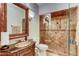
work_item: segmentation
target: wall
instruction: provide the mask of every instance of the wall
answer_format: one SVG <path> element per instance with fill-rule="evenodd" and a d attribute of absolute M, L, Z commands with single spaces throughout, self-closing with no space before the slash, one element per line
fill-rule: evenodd
<path fill-rule="evenodd" d="M 79 4 L 77 3 L 70 3 L 72 4 L 64 3 L 47 3 L 49 4 L 45 4 L 39 7 L 39 15 L 40 15 L 44 14 L 49 13 L 60 10 L 67 9 L 71 7 L 73 7 L 79 6 Z M 77 36 L 76 40 L 79 41 L 78 38 L 79 32 L 78 34 L 79 28 L 78 30 L 79 26 L 79 19 L 78 21 L 79 17 L 78 15 L 78 19 L 76 20 L 78 20 L 77 25 L 78 25 L 76 29 L 77 31 L 76 36 Z M 79 15 L 79 10 L 77 14 Z M 78 7 L 78 8 L 79 8 L 79 7 Z"/>
<path fill-rule="evenodd" d="M 34 12 L 34 16 L 32 20 L 30 21 L 29 22 L 29 34 L 28 39 L 33 39 L 35 42 L 36 40 L 38 44 L 40 38 L 38 37 L 40 37 L 39 34 L 39 19 L 38 10 L 38 6 L 36 4 L 28 3 L 30 4 L 26 4 L 29 8 L 30 9 Z"/>

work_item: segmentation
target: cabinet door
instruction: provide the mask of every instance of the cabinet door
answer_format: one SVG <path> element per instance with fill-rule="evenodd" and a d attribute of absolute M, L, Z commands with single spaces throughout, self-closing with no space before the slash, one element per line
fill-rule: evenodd
<path fill-rule="evenodd" d="M 2 3 L 0 3 L 0 32 L 6 32 L 7 30 L 7 23 L 6 25 L 7 21 L 6 18 L 7 20 L 6 15 L 6 4 Z"/>

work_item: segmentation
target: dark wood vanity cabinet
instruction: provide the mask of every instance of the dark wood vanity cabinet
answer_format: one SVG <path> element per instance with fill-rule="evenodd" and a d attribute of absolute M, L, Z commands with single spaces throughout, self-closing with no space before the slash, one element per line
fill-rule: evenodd
<path fill-rule="evenodd" d="M 13 54 L 13 55 L 18 56 L 34 56 L 35 54 L 35 45 L 34 44 L 32 45 L 27 47 L 14 53 Z"/>
<path fill-rule="evenodd" d="M 7 22 L 6 17 L 6 12 L 5 7 L 6 9 L 6 4 L 4 3 L 0 3 L 0 32 L 6 32 L 7 30 L 7 24 L 6 26 Z"/>
<path fill-rule="evenodd" d="M 19 51 L 16 53 L 20 55 L 18 56 L 34 56 L 35 52 L 34 54 L 34 50 L 33 47 L 29 47 L 28 49 L 24 49 L 20 51 Z M 26 51 L 27 51 L 27 52 L 26 53 Z"/>
<path fill-rule="evenodd" d="M 16 49 L 18 48 L 14 49 L 17 51 L 13 52 L 9 50 L 8 52 L 6 51 L 7 52 L 0 51 L 0 56 L 35 56 L 35 43 L 31 43 L 33 44 L 28 45 L 30 46 L 24 47 L 21 49 L 22 48 Z M 13 51 L 14 51 L 14 50 L 13 49 Z"/>

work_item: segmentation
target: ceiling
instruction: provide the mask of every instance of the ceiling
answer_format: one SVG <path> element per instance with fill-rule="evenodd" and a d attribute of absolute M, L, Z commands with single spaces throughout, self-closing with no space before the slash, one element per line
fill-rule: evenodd
<path fill-rule="evenodd" d="M 39 7 L 45 4 L 43 3 L 36 3 Z"/>
<path fill-rule="evenodd" d="M 40 8 L 41 6 L 49 4 L 50 3 L 36 3 Z"/>

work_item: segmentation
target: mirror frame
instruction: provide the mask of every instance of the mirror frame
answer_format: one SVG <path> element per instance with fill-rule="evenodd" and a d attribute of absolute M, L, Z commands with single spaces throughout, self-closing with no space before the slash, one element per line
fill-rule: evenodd
<path fill-rule="evenodd" d="M 28 32 L 29 27 L 28 29 L 29 25 L 28 19 L 28 15 L 29 11 L 28 13 L 29 8 L 25 5 L 21 3 L 12 3 L 15 5 L 25 10 L 25 31 L 21 33 L 15 34 L 10 34 L 9 37 L 11 39 L 15 39 L 25 37 L 26 41 L 27 40 L 27 36 L 30 34 L 28 33 L 29 31 Z M 6 7 L 6 14 L 5 12 L 6 15 L 7 16 L 7 4 L 5 5 Z M 6 19 L 8 18 L 6 16 Z"/>

